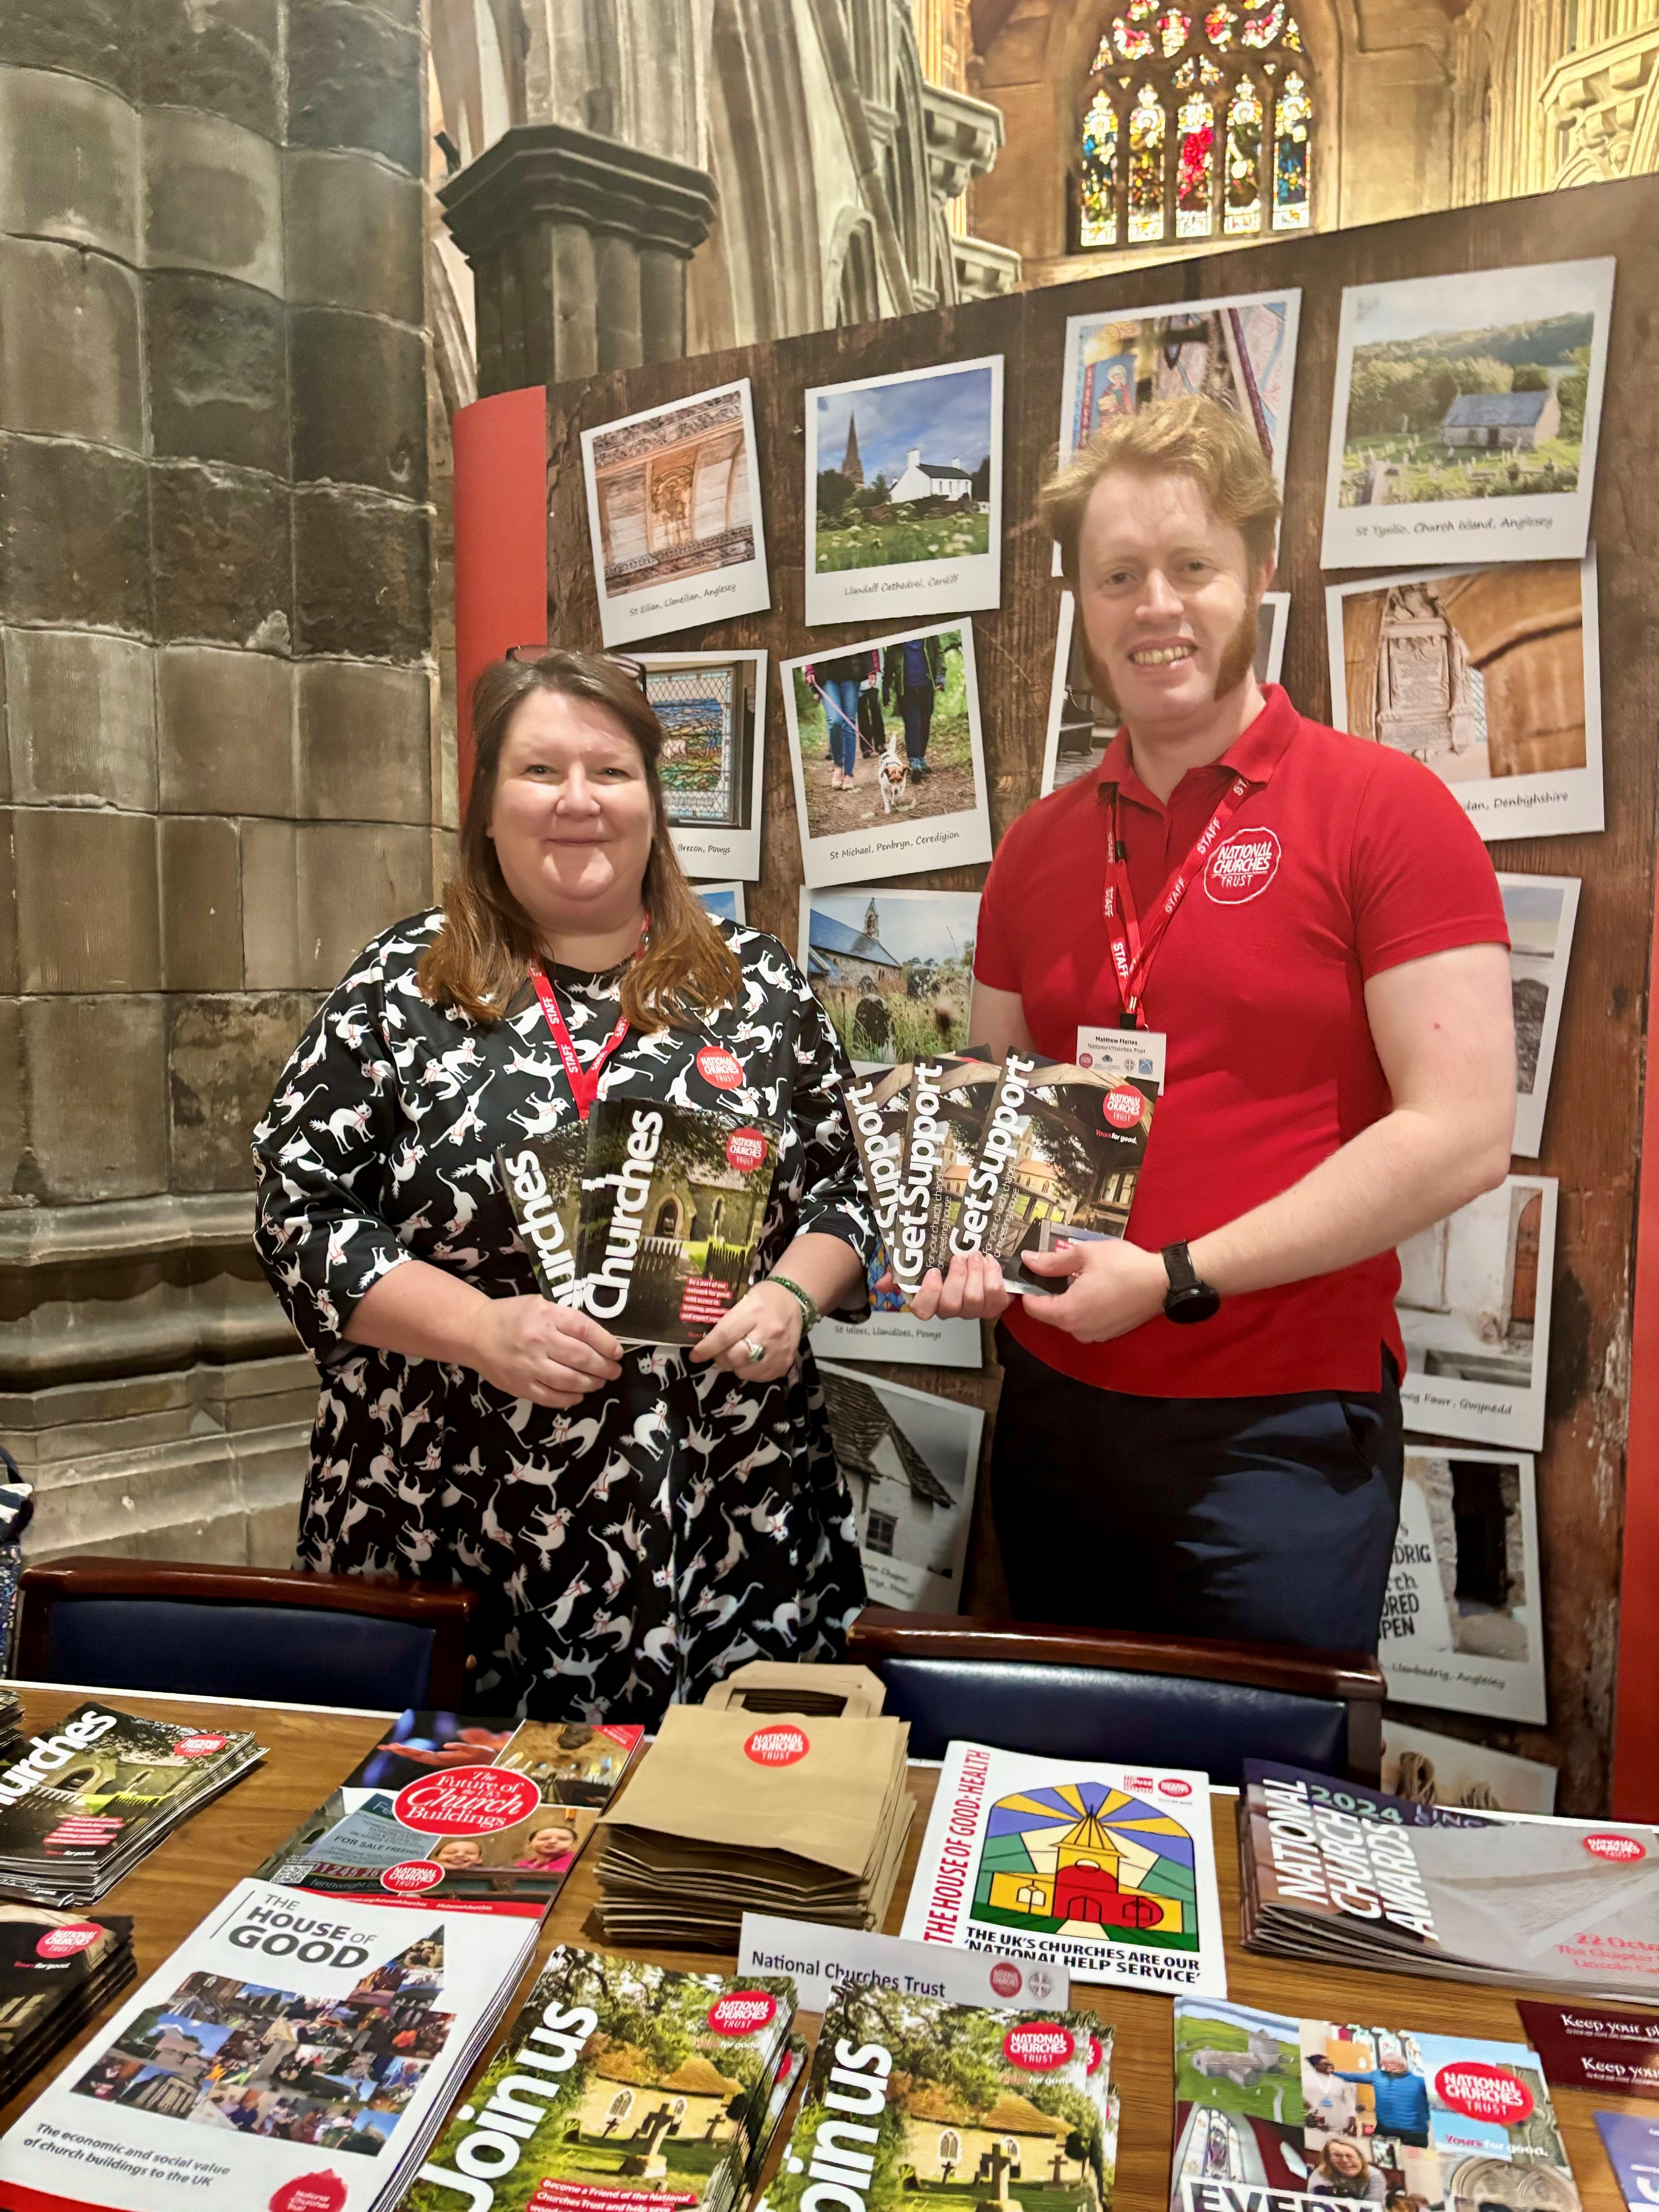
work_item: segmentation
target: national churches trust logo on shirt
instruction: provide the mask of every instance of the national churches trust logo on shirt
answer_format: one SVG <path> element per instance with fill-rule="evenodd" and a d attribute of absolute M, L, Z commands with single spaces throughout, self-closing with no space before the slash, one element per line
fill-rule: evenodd
<path fill-rule="evenodd" d="M 1276 832 L 1266 827 L 1255 826 L 1236 831 L 1216 848 L 1205 867 L 1203 880 L 1206 895 L 1214 902 L 1224 904 L 1244 903 L 1258 896 L 1268 888 L 1279 869 L 1283 853 Z"/>

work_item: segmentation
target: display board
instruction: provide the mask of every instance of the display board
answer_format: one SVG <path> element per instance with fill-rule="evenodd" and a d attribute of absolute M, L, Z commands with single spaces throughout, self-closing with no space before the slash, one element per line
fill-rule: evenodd
<path fill-rule="evenodd" d="M 902 629 L 879 611 L 848 624 L 808 627 L 803 556 L 825 533 L 809 530 L 806 394 L 997 357 L 1010 364 L 998 457 L 1002 529 L 1000 604 L 986 609 L 978 595 L 912 620 L 970 622 L 986 801 L 993 842 L 1039 796 L 1062 595 L 1047 538 L 1032 520 L 1035 494 L 1056 455 L 1068 319 L 1118 311 L 1300 291 L 1279 586 L 1291 594 L 1282 678 L 1294 702 L 1316 719 L 1331 711 L 1326 589 L 1404 567 L 1399 551 L 1364 569 L 1328 570 L 1320 562 L 1345 289 L 1610 257 L 1617 281 L 1605 331 L 1605 381 L 1590 533 L 1597 560 L 1603 830 L 1487 842 L 1504 873 L 1583 879 L 1542 1141 L 1525 1168 L 1559 1184 L 1547 1413 L 1535 1477 L 1549 1723 L 1460 1725 L 1496 1747 L 1559 1766 L 1564 1812 L 1606 1807 L 1618 1647 L 1620 1559 L 1646 995 L 1655 859 L 1656 674 L 1652 617 L 1659 586 L 1650 519 L 1659 503 L 1646 302 L 1659 291 L 1659 179 L 1643 179 L 1338 233 L 1285 240 L 927 313 L 603 375 L 548 394 L 550 639 L 598 648 L 602 630 L 589 544 L 582 439 L 601 427 L 747 378 L 753 398 L 753 493 L 763 526 L 770 606 L 740 618 L 652 634 L 654 649 L 765 648 L 769 659 L 759 878 L 747 885 L 748 918 L 795 949 L 804 874 L 789 727 L 776 671 Z M 963 1589 L 969 1612 L 1001 1610 L 1001 1579 L 981 1484 Z M 988 1346 L 984 1372 L 904 1364 L 890 1378 L 994 1410 L 997 1380 Z M 983 864 L 918 872 L 908 866 L 845 877 L 848 884 L 972 891 L 983 884 Z M 959 477 L 972 477 L 979 457 L 963 449 Z M 954 492 L 949 468 L 927 490 Z"/>

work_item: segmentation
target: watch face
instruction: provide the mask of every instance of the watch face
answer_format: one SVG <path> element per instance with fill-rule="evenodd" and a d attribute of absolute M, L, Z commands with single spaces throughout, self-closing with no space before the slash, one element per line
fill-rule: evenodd
<path fill-rule="evenodd" d="M 1219 1295 L 1206 1285 L 1200 1284 L 1190 1289 L 1172 1295 L 1166 1304 L 1165 1312 L 1171 1321 L 1180 1324 L 1190 1324 L 1206 1321 L 1216 1315 L 1221 1302 Z"/>

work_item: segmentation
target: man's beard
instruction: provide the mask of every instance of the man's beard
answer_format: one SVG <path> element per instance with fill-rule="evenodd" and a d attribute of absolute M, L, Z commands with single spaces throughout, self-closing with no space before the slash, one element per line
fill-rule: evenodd
<path fill-rule="evenodd" d="M 1251 671 L 1257 649 L 1261 600 L 1258 594 L 1249 600 L 1243 617 L 1224 650 L 1218 665 L 1212 697 L 1218 702 L 1241 685 Z M 1120 721 L 1123 712 L 1102 663 L 1097 659 L 1084 627 L 1081 651 L 1094 697 Z M 1081 608 L 1074 611 L 1074 622 L 1082 623 Z"/>

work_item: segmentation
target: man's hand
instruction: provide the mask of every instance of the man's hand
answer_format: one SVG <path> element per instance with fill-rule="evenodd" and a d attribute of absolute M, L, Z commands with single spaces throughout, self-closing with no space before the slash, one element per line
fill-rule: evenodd
<path fill-rule="evenodd" d="M 529 1295 L 487 1300 L 475 1323 L 472 1354 L 465 1362 L 498 1389 L 544 1407 L 568 1409 L 604 1382 L 619 1378 L 622 1345 L 591 1316 L 539 1296 Z"/>
<path fill-rule="evenodd" d="M 1012 1294 L 1005 1286 L 998 1262 L 978 1254 L 965 1256 L 959 1254 L 952 1256 L 948 1273 L 942 1277 L 937 1268 L 927 1270 L 910 1302 L 912 1313 L 920 1320 L 965 1318 L 996 1320 L 1012 1302 Z M 883 1278 L 883 1287 L 893 1287 L 891 1274 Z"/>
<path fill-rule="evenodd" d="M 1163 1310 L 1170 1284 L 1161 1255 L 1121 1239 L 1091 1239 L 1068 1244 L 1051 1252 L 1022 1254 L 1022 1266 L 1035 1275 L 1071 1279 L 1069 1285 L 1057 1296 L 1028 1295 L 1023 1304 L 1028 1318 L 1060 1329 L 1082 1343 L 1101 1342 L 1125 1335 Z"/>

